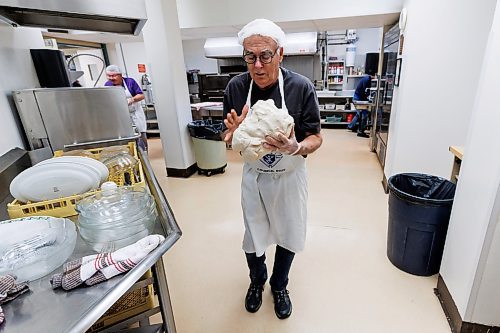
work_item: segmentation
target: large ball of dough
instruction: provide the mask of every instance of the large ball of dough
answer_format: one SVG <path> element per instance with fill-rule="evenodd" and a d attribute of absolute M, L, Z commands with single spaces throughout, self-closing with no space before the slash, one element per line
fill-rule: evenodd
<path fill-rule="evenodd" d="M 232 145 L 233 150 L 240 152 L 244 160 L 248 162 L 252 162 L 257 160 L 266 154 L 271 151 L 262 147 L 265 141 L 265 137 L 269 135 L 274 137 L 277 132 L 283 133 L 286 137 L 290 137 L 294 122 L 293 118 L 285 111 L 276 107 L 272 98 L 265 101 L 260 100 L 255 103 L 244 120 L 233 134 Z"/>

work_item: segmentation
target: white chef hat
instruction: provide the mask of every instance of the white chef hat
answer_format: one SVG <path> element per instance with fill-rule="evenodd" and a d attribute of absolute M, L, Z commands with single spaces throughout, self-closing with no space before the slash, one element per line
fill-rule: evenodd
<path fill-rule="evenodd" d="M 275 40 L 279 47 L 284 46 L 285 40 L 285 34 L 281 28 L 273 22 L 269 20 L 265 19 L 255 19 L 255 20 L 245 25 L 238 34 L 238 39 L 240 44 L 243 45 L 244 39 L 253 35 L 259 35 L 263 36 L 270 37 Z"/>
<path fill-rule="evenodd" d="M 122 74 L 122 72 L 119 66 L 115 65 L 110 65 L 106 67 L 106 73 L 115 74 Z"/>

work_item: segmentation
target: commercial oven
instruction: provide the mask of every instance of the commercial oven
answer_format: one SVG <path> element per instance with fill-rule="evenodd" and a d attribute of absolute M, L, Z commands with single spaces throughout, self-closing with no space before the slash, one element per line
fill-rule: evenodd
<path fill-rule="evenodd" d="M 130 117 L 124 90 L 118 87 L 92 88 L 71 88 L 46 88 L 19 90 L 12 93 L 24 130 L 29 148 L 34 159 L 39 161 L 53 156 L 53 152 L 57 150 L 68 150 L 90 146 L 94 147 L 111 142 L 118 143 L 136 138 L 139 134 L 134 130 Z"/>

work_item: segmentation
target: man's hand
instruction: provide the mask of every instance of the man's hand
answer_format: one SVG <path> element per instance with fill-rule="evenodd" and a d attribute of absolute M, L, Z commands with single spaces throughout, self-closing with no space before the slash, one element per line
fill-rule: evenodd
<path fill-rule="evenodd" d="M 128 105 L 130 105 L 134 103 L 135 102 L 133 97 L 127 99 Z"/>
<path fill-rule="evenodd" d="M 282 132 L 275 133 L 274 137 L 268 136 L 264 139 L 267 141 L 263 144 L 264 148 L 269 149 L 273 151 L 276 151 L 290 155 L 295 155 L 299 153 L 301 146 L 297 141 L 295 135 L 293 127 L 291 133 L 288 139 Z"/>
<path fill-rule="evenodd" d="M 241 116 L 238 116 L 235 110 L 233 108 L 229 114 L 228 112 L 226 119 L 224 119 L 224 123 L 227 127 L 227 131 L 225 131 L 224 139 L 223 140 L 228 143 L 230 143 L 234 132 L 247 116 L 249 109 L 248 105 L 245 105 L 242 110 L 242 112 Z"/>

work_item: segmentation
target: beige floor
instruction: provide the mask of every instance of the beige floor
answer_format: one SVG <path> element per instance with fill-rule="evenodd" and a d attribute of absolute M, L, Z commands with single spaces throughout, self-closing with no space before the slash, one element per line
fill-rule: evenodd
<path fill-rule="evenodd" d="M 150 141 L 150 158 L 160 182 L 183 232 L 183 236 L 164 258 L 178 333 L 215 332 L 219 333 L 250 332 L 329 332 L 350 333 L 373 332 L 396 333 L 448 333 L 450 329 L 433 289 L 436 285 L 436 277 L 419 277 L 410 275 L 395 268 L 386 258 L 387 198 L 381 185 L 382 171 L 375 154 L 368 151 L 368 139 L 360 138 L 345 130 L 324 129 L 324 145 L 307 159 L 309 180 L 309 217 L 306 250 L 297 255 L 291 270 L 289 288 L 293 306 L 292 316 L 286 320 L 280 320 L 275 317 L 269 285 L 265 288 L 262 308 L 255 315 L 245 311 L 243 301 L 249 281 L 244 254 L 241 249 L 243 227 L 240 203 L 240 182 L 242 162 L 232 151 L 228 151 L 228 166 L 225 174 L 209 177 L 194 175 L 187 179 L 167 178 L 159 139 Z M 267 253 L 269 270 L 272 265 L 273 252 L 270 248 Z"/>

